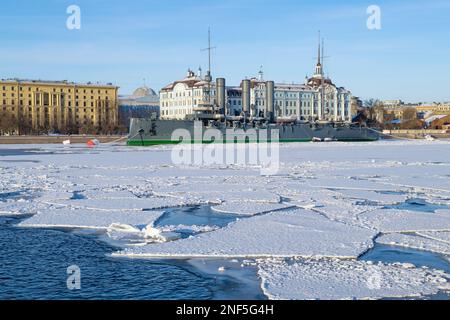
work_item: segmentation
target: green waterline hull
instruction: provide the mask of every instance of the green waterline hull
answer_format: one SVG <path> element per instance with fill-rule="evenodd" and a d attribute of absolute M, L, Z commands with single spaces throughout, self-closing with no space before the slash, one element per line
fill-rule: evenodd
<path fill-rule="evenodd" d="M 135 140 L 131 140 L 127 141 L 127 146 L 146 146 L 167 145 L 190 144 L 210 144 L 215 143 L 210 141 L 200 141 L 182 142 L 167 140 L 145 140 L 141 141 Z M 312 142 L 312 139 L 288 139 L 284 140 L 279 140 L 278 143 L 303 143 Z M 376 139 L 342 139 L 332 142 L 373 142 L 378 140 Z M 222 141 L 216 143 L 221 144 L 219 143 L 228 144 L 233 142 Z M 272 143 L 270 140 L 268 143 Z"/>

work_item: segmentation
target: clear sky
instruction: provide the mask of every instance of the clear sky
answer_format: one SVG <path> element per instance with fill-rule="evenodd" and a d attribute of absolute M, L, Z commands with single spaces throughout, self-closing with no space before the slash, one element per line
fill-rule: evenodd
<path fill-rule="evenodd" d="M 2 0 L 0 8 L 0 78 L 27 78 L 56 80 L 112 82 L 121 87 L 121 94 L 127 94 L 143 84 L 145 77 L 147 85 L 157 90 L 174 80 L 184 77 L 188 68 L 197 70 L 200 64 L 206 70 L 207 54 L 200 49 L 207 46 L 207 28 L 211 26 L 213 37 L 213 76 L 227 77 L 227 83 L 237 85 L 243 78 L 256 75 L 262 64 L 266 78 L 280 82 L 303 82 L 306 75 L 313 74 L 317 49 L 317 34 L 320 29 L 326 43 L 325 70 L 337 85 L 346 87 L 362 98 L 401 99 L 408 101 L 450 101 L 450 0 L 393 0 L 389 1 L 333 0 L 309 1 L 297 0 L 50 0 Z M 366 27 L 367 7 L 373 3 L 381 7 L 382 30 L 370 30 Z M 81 30 L 66 29 L 67 7 L 74 4 L 81 8 Z"/>

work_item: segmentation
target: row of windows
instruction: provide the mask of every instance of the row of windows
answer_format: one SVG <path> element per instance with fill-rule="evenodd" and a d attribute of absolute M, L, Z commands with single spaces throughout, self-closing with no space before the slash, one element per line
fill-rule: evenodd
<path fill-rule="evenodd" d="M 173 109 L 171 110 L 162 110 L 161 113 L 162 116 L 177 115 L 185 115 L 192 114 L 193 110 L 191 109 Z"/>
<path fill-rule="evenodd" d="M 95 90 L 98 94 L 112 94 L 112 92 L 108 90 L 103 90 L 97 89 L 99 90 L 89 89 L 74 89 L 75 93 L 77 93 L 81 92 L 86 93 L 91 92 L 89 93 L 94 94 Z M 19 88 L 18 86 L 19 91 L 26 91 L 23 89 L 27 89 L 29 92 L 34 91 L 40 91 L 40 87 L 29 87 L 25 88 L 21 86 Z M 52 92 L 55 92 L 53 93 L 60 92 L 62 93 L 67 92 L 72 92 L 71 88 L 64 89 L 62 88 L 58 89 L 53 87 Z M 8 90 L 8 87 L 12 91 L 16 91 L 17 87 L 13 86 L 9 87 L 6 86 L 2 86 L 1 89 L 4 91 Z"/>
<path fill-rule="evenodd" d="M 161 94 L 161 99 L 184 98 L 182 97 L 192 97 L 190 96 L 199 97 L 204 96 L 204 92 L 201 90 L 194 90 L 194 92 L 192 95 L 192 91 L 179 92 L 169 93 L 165 93 Z M 211 90 L 211 95 L 215 95 L 215 90 Z"/>
<path fill-rule="evenodd" d="M 79 101 L 75 101 L 75 106 L 77 107 L 81 106 L 86 107 L 89 105 L 92 107 L 96 106 L 99 107 L 105 106 L 107 109 L 110 105 L 108 101 L 97 101 L 96 100 L 97 103 L 93 102 L 87 103 L 89 102 L 84 101 L 81 105 Z M 16 105 L 16 100 L 10 100 L 8 104 L 8 100 L 4 99 L 3 100 L 2 99 L 3 105 Z M 18 105 L 20 106 L 24 106 L 26 101 L 27 102 L 28 102 L 28 106 L 32 106 L 32 102 L 31 100 L 25 101 L 23 100 L 19 100 Z M 49 106 L 51 105 L 47 101 L 43 101 L 43 104 L 40 103 L 42 102 L 38 100 L 36 103 L 37 106 Z M 68 101 L 66 105 L 63 100 L 62 105 L 62 106 L 66 106 L 71 107 L 73 102 L 69 101 Z"/>

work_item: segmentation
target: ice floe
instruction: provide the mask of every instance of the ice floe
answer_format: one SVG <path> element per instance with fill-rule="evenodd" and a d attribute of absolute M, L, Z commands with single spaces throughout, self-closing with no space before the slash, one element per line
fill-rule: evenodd
<path fill-rule="evenodd" d="M 366 229 L 332 221 L 314 212 L 299 209 L 287 212 L 277 212 L 245 219 L 239 220 L 219 230 L 172 242 L 125 250 L 116 254 L 137 257 L 172 257 L 181 258 L 204 257 L 239 257 L 243 258 L 254 257 L 294 257 L 298 256 L 357 257 L 372 247 L 376 232 Z"/>
<path fill-rule="evenodd" d="M 428 231 L 425 231 L 421 232 L 416 233 L 422 236 L 435 240 L 443 242 L 450 244 L 450 232 L 438 232 Z"/>
<path fill-rule="evenodd" d="M 361 214 L 360 218 L 368 225 L 384 233 L 410 232 L 421 231 L 450 231 L 450 214 L 430 213 L 392 209 L 379 209 Z"/>
<path fill-rule="evenodd" d="M 274 203 L 268 203 L 250 202 L 246 201 L 244 202 L 227 202 L 217 206 L 213 206 L 212 210 L 219 212 L 236 214 L 241 215 L 253 215 L 266 213 L 279 210 L 286 209 L 294 207 L 294 205 L 286 203 L 272 204 Z"/>
<path fill-rule="evenodd" d="M 342 194 L 343 198 L 354 199 L 371 202 L 375 202 L 380 205 L 393 204 L 404 202 L 408 199 L 408 194 L 390 193 L 386 192 L 362 190 L 347 189 L 345 190 L 334 190 L 341 194 Z"/>
<path fill-rule="evenodd" d="M 373 263 L 353 260 L 340 260 L 324 259 L 318 260 L 309 259 L 293 261 L 258 260 L 259 275 L 262 279 L 262 287 L 265 293 L 270 299 L 287 300 L 332 300 L 339 299 L 344 300 L 353 299 L 376 299 L 402 297 L 417 297 L 435 294 L 440 290 L 448 288 L 447 278 L 450 276 L 441 271 L 417 268 L 410 265 Z"/>
<path fill-rule="evenodd" d="M 137 211 L 158 209 L 183 206 L 194 205 L 201 204 L 198 202 L 191 202 L 169 197 L 153 197 L 151 198 L 137 198 L 91 199 L 57 200 L 53 202 L 45 201 L 44 202 L 55 206 L 68 207 L 76 209 L 84 209 L 108 211 L 109 212 L 114 211 L 133 210 Z"/>
<path fill-rule="evenodd" d="M 77 228 L 100 229 L 107 230 L 113 224 L 118 224 L 131 226 L 146 225 L 151 225 L 164 213 L 159 211 L 100 211 L 81 209 L 76 210 L 62 209 L 58 209 L 56 210 L 49 210 L 39 213 L 20 223 L 21 226 L 28 227 L 58 227 Z"/>
<path fill-rule="evenodd" d="M 448 243 L 421 236 L 417 234 L 391 234 L 383 235 L 376 239 L 377 243 L 381 244 L 405 247 L 420 250 L 433 252 L 441 254 L 450 255 L 450 243 Z"/>

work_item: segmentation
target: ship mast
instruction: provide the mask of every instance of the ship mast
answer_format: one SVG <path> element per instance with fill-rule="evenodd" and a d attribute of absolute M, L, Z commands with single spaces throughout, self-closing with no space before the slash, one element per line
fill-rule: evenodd
<path fill-rule="evenodd" d="M 206 81 L 208 85 L 207 94 L 207 100 L 210 105 L 212 105 L 211 88 L 212 79 L 211 70 L 211 50 L 215 49 L 215 47 L 212 47 L 211 44 L 211 31 L 209 27 L 208 30 L 208 47 L 202 50 L 204 51 L 208 51 L 208 69 L 207 73 L 205 77 L 205 81 Z"/>
<path fill-rule="evenodd" d="M 321 63 L 322 67 L 321 71 L 322 91 L 321 98 L 322 100 L 321 105 L 322 111 L 321 113 L 323 118 L 324 118 L 325 108 L 324 103 L 325 105 L 325 100 L 324 93 L 325 95 L 324 84 L 325 84 L 324 79 L 324 41 L 322 38 L 322 45 L 321 50 L 322 48 Z M 320 50 L 320 33 L 319 31 L 319 52 Z M 320 120 L 322 120 L 321 118 Z M 320 58 L 319 59 L 320 61 Z"/>

